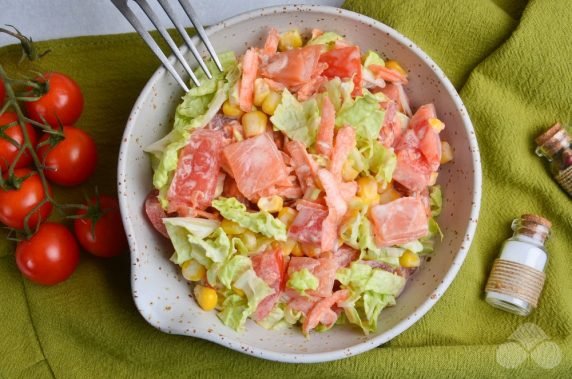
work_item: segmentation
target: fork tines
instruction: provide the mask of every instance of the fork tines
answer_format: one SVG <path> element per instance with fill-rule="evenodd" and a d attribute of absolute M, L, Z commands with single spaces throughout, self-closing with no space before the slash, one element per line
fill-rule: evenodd
<path fill-rule="evenodd" d="M 171 64 L 168 59 L 137 17 L 130 8 L 128 4 L 128 0 L 110 0 L 131 24 L 159 59 L 165 68 L 174 78 L 183 89 L 188 92 L 189 88 Z M 196 86 L 200 86 L 201 84 L 195 75 L 179 49 L 161 22 L 159 17 L 149 4 L 147 0 L 133 0 L 147 16 L 151 21 L 189 75 Z M 171 7 L 170 0 L 157 0 L 182 37 L 188 47 L 202 69 L 209 79 L 213 77 L 178 17 L 174 9 Z M 218 69 L 222 72 L 222 66 L 214 49 L 207 36 L 203 27 L 200 23 L 196 14 L 188 0 L 178 0 L 181 6 L 188 17 L 215 63 Z"/>

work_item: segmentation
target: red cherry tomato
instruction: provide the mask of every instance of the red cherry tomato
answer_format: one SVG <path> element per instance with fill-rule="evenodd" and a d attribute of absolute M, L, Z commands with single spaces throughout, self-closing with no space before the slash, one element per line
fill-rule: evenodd
<path fill-rule="evenodd" d="M 4 103 L 6 93 L 4 83 L 0 78 L 0 108 Z"/>
<path fill-rule="evenodd" d="M 23 229 L 25 217 L 45 198 L 44 190 L 39 175 L 31 170 L 26 168 L 13 170 L 15 177 L 22 178 L 30 174 L 20 185 L 19 189 L 5 190 L 0 189 L 0 222 L 11 228 L 19 229 Z M 47 202 L 33 213 L 28 221 L 28 226 L 33 229 L 38 223 L 46 220 L 50 214 L 52 209 L 52 204 Z"/>
<path fill-rule="evenodd" d="M 60 73 L 52 72 L 43 75 L 35 80 L 39 83 L 45 83 L 47 87 L 47 91 L 36 101 L 24 103 L 28 116 L 32 119 L 38 122 L 43 122 L 42 117 L 51 127 L 56 127 L 60 125 L 72 125 L 76 123 L 83 111 L 84 101 L 80 87 L 75 81 L 66 75 Z"/>
<path fill-rule="evenodd" d="M 0 167 L 4 173 L 16 158 L 19 149 L 8 140 L 0 137 Z M 22 144 L 24 140 L 23 131 L 20 125 L 18 124 L 4 129 L 5 135 L 11 138 L 19 144 Z M 18 120 L 16 113 L 10 112 L 6 112 L 0 116 L 0 126 L 7 125 Z M 18 161 L 14 167 L 17 168 L 28 167 L 33 161 L 30 154 L 27 150 L 18 160 Z M 26 128 L 32 144 L 35 147 L 37 140 L 37 134 L 34 128 L 30 124 L 26 124 Z"/>
<path fill-rule="evenodd" d="M 60 141 L 53 147 L 48 144 L 39 147 L 37 151 L 38 155 L 45 165 L 44 173 L 51 182 L 64 186 L 73 186 L 84 182 L 92 175 L 96 167 L 97 161 L 97 152 L 95 143 L 91 137 L 82 130 L 75 127 L 67 126 L 63 126 L 63 133 L 64 139 Z M 39 141 L 40 144 L 48 139 L 50 135 L 46 134 Z"/>
<path fill-rule="evenodd" d="M 113 197 L 102 195 L 98 197 L 98 201 L 94 198 L 88 202 L 88 210 L 80 210 L 77 214 L 85 217 L 74 220 L 74 228 L 75 234 L 82 247 L 91 254 L 101 257 L 110 257 L 118 255 L 124 252 L 128 249 L 128 245 L 127 240 L 123 226 L 117 199 Z"/>
<path fill-rule="evenodd" d="M 64 225 L 49 222 L 41 225 L 37 233 L 28 240 L 19 242 L 16 249 L 16 262 L 18 267 L 24 276 L 30 280 L 39 284 L 48 285 L 56 284 L 65 280 L 70 277 L 75 270 L 79 261 L 79 247 L 73 235 Z"/>

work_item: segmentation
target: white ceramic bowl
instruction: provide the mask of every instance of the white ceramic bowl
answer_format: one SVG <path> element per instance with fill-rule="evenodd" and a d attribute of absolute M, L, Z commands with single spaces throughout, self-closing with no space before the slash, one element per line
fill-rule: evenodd
<path fill-rule="evenodd" d="M 412 42 L 388 26 L 362 15 L 335 8 L 319 6 L 284 6 L 257 10 L 234 17 L 208 29 L 209 38 L 218 51 L 232 50 L 241 55 L 247 46 L 262 44 L 269 25 L 285 31 L 295 27 L 304 30 L 319 28 L 339 33 L 361 46 L 363 51 L 373 49 L 401 62 L 410 72 L 407 90 L 414 107 L 430 102 L 435 103 L 439 117 L 447 126 L 442 136 L 455 148 L 455 160 L 441 169 L 439 179 L 444 195 L 444 208 L 439 220 L 445 236 L 432 257 L 411 280 L 395 306 L 381 312 L 378 332 L 366 336 L 352 327 L 337 327 L 326 333 L 315 333 L 307 340 L 297 328 L 285 331 L 267 331 L 249 320 L 245 332 L 239 334 L 223 325 L 213 312 L 202 312 L 190 297 L 189 287 L 175 266 L 168 260 L 173 248 L 151 228 L 143 212 L 143 202 L 152 187 L 150 161 L 142 149 L 166 134 L 171 127 L 174 110 L 183 92 L 162 67 L 151 77 L 135 104 L 126 128 L 119 156 L 118 179 L 119 200 L 131 251 L 133 296 L 138 310 L 149 323 L 164 332 L 202 338 L 253 356 L 284 362 L 318 362 L 338 359 L 361 353 L 387 342 L 411 326 L 435 304 L 454 279 L 465 258 L 474 234 L 479 211 L 481 192 L 481 169 L 476 138 L 466 110 L 453 86 L 433 61 Z"/>

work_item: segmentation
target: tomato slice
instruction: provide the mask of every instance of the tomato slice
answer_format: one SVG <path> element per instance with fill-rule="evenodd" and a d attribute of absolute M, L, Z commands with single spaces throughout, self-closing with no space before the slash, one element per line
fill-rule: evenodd
<path fill-rule="evenodd" d="M 362 93 L 362 74 L 361 57 L 359 47 L 355 46 L 338 48 L 321 54 L 319 61 L 327 64 L 328 68 L 321 74 L 331 79 L 331 78 L 338 77 L 342 79 L 352 78 L 355 86 L 352 95 L 355 96 L 360 96 Z"/>

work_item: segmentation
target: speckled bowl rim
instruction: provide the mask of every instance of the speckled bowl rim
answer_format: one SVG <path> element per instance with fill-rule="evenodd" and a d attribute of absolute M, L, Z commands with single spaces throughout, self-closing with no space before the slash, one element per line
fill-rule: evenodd
<path fill-rule="evenodd" d="M 269 360 L 291 363 L 317 363 L 342 359 L 368 351 L 387 342 L 403 332 L 424 316 L 446 291 L 462 266 L 471 245 L 476 229 L 476 222 L 470 222 L 465 233 L 465 243 L 461 246 L 445 276 L 432 295 L 430 296 L 406 318 L 391 329 L 367 341 L 350 347 L 329 352 L 297 354 L 276 352 L 244 344 L 224 338 L 215 333 L 197 330 L 196 337 L 216 343 L 242 353 Z M 395 30 L 384 24 L 364 15 L 335 7 L 314 5 L 285 5 L 258 9 L 243 13 L 220 22 L 206 29 L 207 35 L 218 32 L 227 27 L 254 18 L 276 13 L 299 12 L 318 12 L 336 16 L 342 16 L 368 25 L 388 34 L 416 55 L 434 71 L 451 97 L 461 118 L 468 137 L 474 167 L 473 176 L 474 184 L 470 220 L 478 220 L 481 201 L 482 173 L 478 145 L 472 124 L 465 107 L 456 90 L 444 73 L 433 60 L 410 40 Z M 161 66 L 153 75 L 143 89 L 134 106 L 125 129 L 120 149 L 118 167 L 118 184 L 126 180 L 126 159 L 122 159 L 126 154 L 127 146 L 131 141 L 130 136 L 136 126 L 139 111 L 145 100 L 151 94 L 153 85 L 167 76 L 166 70 Z M 127 235 L 133 240 L 135 233 L 126 213 L 128 198 L 120 195 L 119 200 L 121 212 Z M 135 286 L 133 272 L 131 278 L 132 290 Z M 135 259 L 136 252 L 131 251 L 131 260 Z M 133 297 L 139 311 L 138 299 Z M 175 57 L 170 57 L 171 64 L 175 62 Z M 196 36 L 193 41 L 197 43 Z M 130 240 L 130 246 L 134 245 Z"/>

